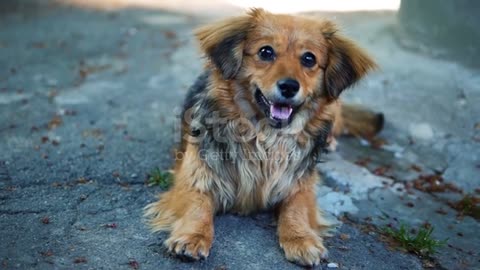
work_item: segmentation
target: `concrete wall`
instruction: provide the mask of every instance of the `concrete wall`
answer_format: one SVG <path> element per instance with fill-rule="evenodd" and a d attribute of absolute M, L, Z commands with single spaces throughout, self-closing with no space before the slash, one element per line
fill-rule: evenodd
<path fill-rule="evenodd" d="M 480 67 L 478 54 L 480 49 L 480 1 L 472 0 L 402 0 L 399 15 L 401 25 L 403 29 L 407 33 L 417 41 L 429 46 L 442 50 L 445 56 L 458 58 L 461 61 L 473 66 Z"/>

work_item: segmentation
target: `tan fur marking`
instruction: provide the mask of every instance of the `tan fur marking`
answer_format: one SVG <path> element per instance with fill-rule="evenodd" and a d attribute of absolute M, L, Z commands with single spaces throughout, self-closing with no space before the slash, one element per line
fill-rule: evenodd
<path fill-rule="evenodd" d="M 319 264 L 321 258 L 326 257 L 327 251 L 323 244 L 322 234 L 328 225 L 324 223 L 316 204 L 316 198 L 314 192 L 316 180 L 318 175 L 315 173 L 302 181 L 296 189 L 294 189 L 291 195 L 284 199 L 279 208 L 278 227 L 278 232 L 280 245 L 283 249 L 288 260 L 307 266 L 315 265 Z"/>

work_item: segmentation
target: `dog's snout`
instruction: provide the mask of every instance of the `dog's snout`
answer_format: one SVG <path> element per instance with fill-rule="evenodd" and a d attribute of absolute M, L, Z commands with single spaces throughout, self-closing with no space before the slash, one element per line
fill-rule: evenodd
<path fill-rule="evenodd" d="M 300 85 L 298 81 L 290 78 L 286 78 L 288 79 L 282 79 L 277 82 L 277 86 L 282 96 L 286 98 L 291 98 L 295 96 L 298 92 L 300 88 Z"/>

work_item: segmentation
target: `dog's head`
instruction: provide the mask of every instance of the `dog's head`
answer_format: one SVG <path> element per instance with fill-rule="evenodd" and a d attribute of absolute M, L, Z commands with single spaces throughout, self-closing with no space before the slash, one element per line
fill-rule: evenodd
<path fill-rule="evenodd" d="M 209 59 L 216 71 L 226 80 L 234 80 L 242 84 L 249 93 L 253 104 L 268 117 L 272 126 L 281 127 L 291 122 L 297 112 L 311 107 L 313 103 L 323 100 L 332 101 L 339 97 L 341 92 L 360 79 L 371 69 L 375 68 L 375 64 L 371 58 L 351 41 L 339 34 L 336 27 L 332 22 L 303 17 L 271 14 L 261 9 L 253 9 L 244 16 L 234 17 L 202 28 L 197 31 L 196 35 L 200 42 L 201 48 Z"/>

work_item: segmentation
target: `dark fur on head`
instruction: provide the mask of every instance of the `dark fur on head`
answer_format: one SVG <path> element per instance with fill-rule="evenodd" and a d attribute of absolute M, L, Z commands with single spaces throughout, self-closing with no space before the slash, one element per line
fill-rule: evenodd
<path fill-rule="evenodd" d="M 226 80 L 234 79 L 237 74 L 240 70 L 242 65 L 244 44 L 251 30 L 255 29 L 255 22 L 258 22 L 265 17 L 265 12 L 260 9 L 252 9 L 247 15 L 235 17 L 224 21 L 223 23 L 210 25 L 201 28 L 196 32 L 201 48 L 205 53 L 208 58 L 221 73 Z M 335 24 L 329 21 L 324 21 L 318 24 L 318 30 L 325 38 L 326 44 L 328 48 L 328 59 L 325 66 L 324 83 L 324 87 L 331 98 L 337 98 L 342 91 L 358 81 L 369 71 L 377 67 L 375 63 L 365 52 L 349 39 L 342 35 Z"/>
<path fill-rule="evenodd" d="M 328 62 L 325 73 L 325 87 L 331 97 L 337 98 L 343 90 L 355 83 L 365 75 L 369 71 L 376 68 L 376 65 L 368 55 L 353 42 L 339 34 L 335 25 L 330 22 L 326 22 L 323 31 L 325 37 L 329 45 Z"/>

